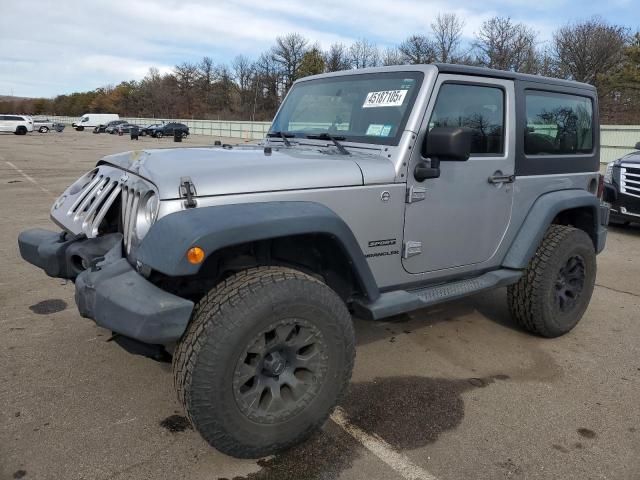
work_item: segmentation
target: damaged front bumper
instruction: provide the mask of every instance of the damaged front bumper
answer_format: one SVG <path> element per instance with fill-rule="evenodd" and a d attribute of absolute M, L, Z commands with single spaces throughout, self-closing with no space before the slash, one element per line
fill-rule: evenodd
<path fill-rule="evenodd" d="M 166 345 L 179 339 L 185 330 L 194 306 L 193 302 L 164 291 L 149 281 L 136 271 L 122 254 L 122 234 L 115 233 L 89 239 L 82 235 L 77 236 L 40 229 L 32 229 L 21 233 L 18 240 L 21 256 L 30 263 L 44 270 L 49 276 L 74 280 L 76 288 L 75 300 L 81 315 L 94 320 L 99 326 L 145 343 Z"/>

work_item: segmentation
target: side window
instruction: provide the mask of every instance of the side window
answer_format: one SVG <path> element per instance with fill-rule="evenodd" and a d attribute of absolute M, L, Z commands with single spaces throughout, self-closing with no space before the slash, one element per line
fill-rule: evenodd
<path fill-rule="evenodd" d="M 495 87 L 462 84 L 444 83 L 440 88 L 434 109 L 429 124 L 429 130 L 435 127 L 466 127 L 473 130 L 473 136 L 471 148 L 471 154 L 504 154 L 504 92 L 501 88 Z"/>
<path fill-rule="evenodd" d="M 524 148 L 526 155 L 566 155 L 592 153 L 593 149 L 593 109 L 591 99 L 584 97 L 557 93 L 529 90 L 525 92 L 526 112 L 526 122 Z"/>

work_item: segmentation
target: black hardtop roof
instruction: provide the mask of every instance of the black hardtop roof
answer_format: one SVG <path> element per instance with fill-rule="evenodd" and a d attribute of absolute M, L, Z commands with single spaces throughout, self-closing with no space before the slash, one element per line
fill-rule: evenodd
<path fill-rule="evenodd" d="M 519 73 L 515 72 L 491 69 L 483 67 L 438 63 L 434 63 L 440 73 L 448 73 L 462 75 L 481 76 L 493 78 L 498 78 L 523 81 L 564 87 L 577 88 L 594 91 L 596 90 L 594 86 L 586 83 L 528 74 Z"/>

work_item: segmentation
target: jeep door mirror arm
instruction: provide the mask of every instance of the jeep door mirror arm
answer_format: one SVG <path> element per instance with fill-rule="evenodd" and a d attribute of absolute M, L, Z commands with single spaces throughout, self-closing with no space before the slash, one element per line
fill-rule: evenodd
<path fill-rule="evenodd" d="M 427 179 L 436 178 L 440 177 L 440 161 L 437 157 L 433 157 L 430 159 L 425 159 L 429 161 L 422 161 L 418 162 L 414 170 L 414 177 L 416 181 L 421 182 Z"/>

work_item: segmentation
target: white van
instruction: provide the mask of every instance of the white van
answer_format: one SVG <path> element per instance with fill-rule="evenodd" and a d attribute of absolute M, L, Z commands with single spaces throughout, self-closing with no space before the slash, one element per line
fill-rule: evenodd
<path fill-rule="evenodd" d="M 33 120 L 30 116 L 22 115 L 0 114 L 0 132 L 10 132 L 20 136 L 33 131 Z"/>
<path fill-rule="evenodd" d="M 81 131 L 85 128 L 91 127 L 91 128 L 106 124 L 111 121 L 115 120 L 119 120 L 119 114 L 90 113 L 86 113 L 76 122 L 72 123 L 72 127 L 76 129 L 77 131 Z"/>

